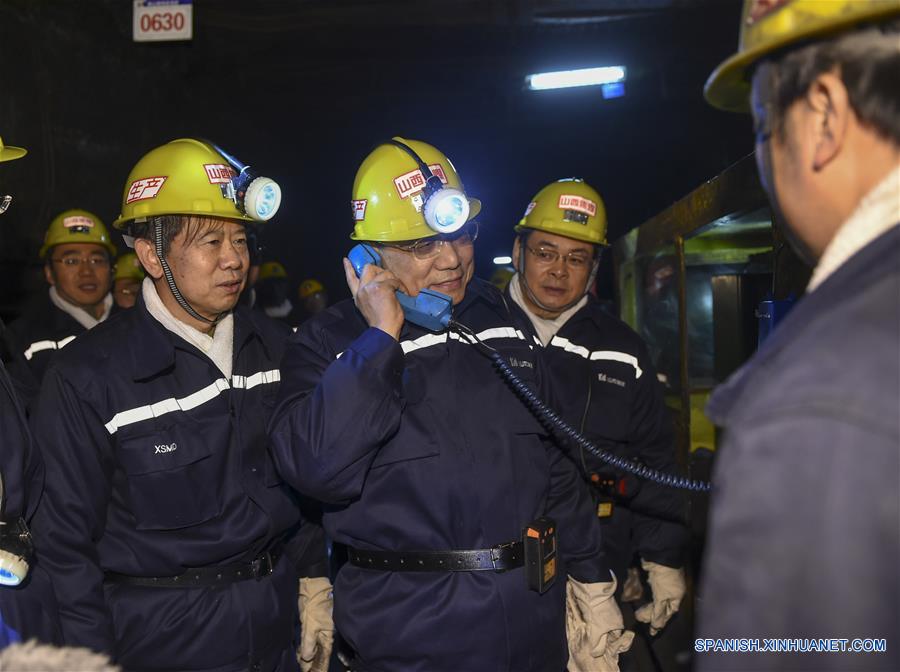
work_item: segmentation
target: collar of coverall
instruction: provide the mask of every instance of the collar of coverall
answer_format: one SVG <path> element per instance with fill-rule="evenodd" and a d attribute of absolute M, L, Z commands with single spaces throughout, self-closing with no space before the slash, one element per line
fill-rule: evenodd
<path fill-rule="evenodd" d="M 113 298 L 111 293 L 107 293 L 103 300 L 103 312 L 98 319 L 84 309 L 71 303 L 62 297 L 58 292 L 56 286 L 50 286 L 49 291 L 50 301 L 56 308 L 70 316 L 85 329 L 89 330 L 101 322 L 105 321 L 109 316 L 114 305 Z"/>
<path fill-rule="evenodd" d="M 176 348 L 194 353 L 193 347 L 168 330 L 149 313 L 142 296 L 139 292 L 134 308 L 128 311 L 138 322 L 137 328 L 131 330 L 130 335 L 133 341 L 129 350 L 131 357 L 130 376 L 136 381 L 147 379 L 160 373 L 174 364 Z M 267 355 L 274 356 L 275 353 L 269 352 L 266 343 L 259 330 L 243 310 L 237 308 L 232 311 L 234 318 L 234 359 L 249 340 L 257 338 L 267 350 Z"/>

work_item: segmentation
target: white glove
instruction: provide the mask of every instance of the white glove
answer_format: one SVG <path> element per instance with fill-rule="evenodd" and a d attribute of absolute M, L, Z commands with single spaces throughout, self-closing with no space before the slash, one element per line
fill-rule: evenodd
<path fill-rule="evenodd" d="M 621 612 L 615 601 L 616 580 L 602 583 L 581 583 L 569 577 L 567 581 L 566 592 L 567 617 L 566 621 L 569 652 L 568 672 L 618 672 L 618 655 L 630 649 L 634 633 L 625 629 Z"/>
<path fill-rule="evenodd" d="M 317 577 L 315 578 L 300 578 L 299 583 L 299 598 L 298 605 L 301 628 L 301 643 L 296 655 L 302 672 L 327 672 L 333 643 L 334 629 L 332 613 L 333 608 L 332 585 L 327 577 Z"/>
<path fill-rule="evenodd" d="M 650 634 L 655 635 L 662 630 L 670 619 L 678 610 L 686 591 L 684 570 L 669 567 L 655 563 L 642 560 L 641 565 L 648 574 L 648 580 L 652 593 L 652 602 L 644 605 L 635 611 L 635 619 L 641 622 L 650 624 Z"/>
<path fill-rule="evenodd" d="M 121 668 L 111 663 L 108 656 L 80 647 L 60 647 L 39 643 L 34 638 L 25 643 L 16 643 L 4 648 L 0 654 L 0 670 L 13 671 L 39 670 L 43 672 L 70 672 L 75 669 L 81 672 L 121 672 Z"/>

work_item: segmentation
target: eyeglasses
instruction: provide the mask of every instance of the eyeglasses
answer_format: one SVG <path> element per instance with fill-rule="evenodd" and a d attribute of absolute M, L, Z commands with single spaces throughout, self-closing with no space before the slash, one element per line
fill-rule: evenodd
<path fill-rule="evenodd" d="M 65 258 L 52 259 L 53 262 L 61 264 L 66 267 L 72 269 L 79 267 L 84 264 L 88 265 L 92 268 L 106 268 L 110 266 L 110 259 L 103 257 L 63 257 Z"/>
<path fill-rule="evenodd" d="M 586 256 L 583 252 L 575 251 L 562 255 L 555 249 L 541 247 L 535 248 L 525 245 L 527 250 L 536 257 L 538 264 L 547 266 L 555 264 L 562 257 L 565 264 L 571 268 L 576 269 L 584 268 L 593 262 L 593 257 Z"/>
<path fill-rule="evenodd" d="M 468 223 L 456 232 L 418 240 L 408 245 L 391 245 L 389 246 L 412 253 L 418 260 L 427 260 L 438 256 L 447 242 L 459 246 L 465 246 L 472 245 L 478 236 L 478 223 L 473 221 Z"/>

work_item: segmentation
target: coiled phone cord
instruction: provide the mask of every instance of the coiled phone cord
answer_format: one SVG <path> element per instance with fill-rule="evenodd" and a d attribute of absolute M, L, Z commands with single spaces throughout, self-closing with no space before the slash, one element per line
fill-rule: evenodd
<path fill-rule="evenodd" d="M 518 377 L 500 353 L 480 339 L 470 328 L 452 319 L 448 328 L 455 329 L 473 343 L 482 347 L 484 352 L 488 355 L 504 378 L 535 417 L 570 441 L 574 443 L 609 465 L 643 479 L 668 487 L 696 492 L 710 492 L 711 482 L 690 479 L 654 469 L 620 456 L 615 455 L 597 446 L 568 424 L 552 409 L 523 381 Z"/>

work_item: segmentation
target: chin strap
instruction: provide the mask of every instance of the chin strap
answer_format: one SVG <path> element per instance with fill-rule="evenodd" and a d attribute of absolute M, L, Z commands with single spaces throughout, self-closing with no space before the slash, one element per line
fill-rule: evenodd
<path fill-rule="evenodd" d="M 158 219 L 154 219 L 154 240 L 156 253 L 162 267 L 166 281 L 172 294 L 180 306 L 192 317 L 204 323 L 214 325 L 218 323 L 227 313 L 221 313 L 214 319 L 210 319 L 203 316 L 196 311 L 183 296 L 178 288 L 163 250 L 162 229 L 162 222 Z"/>
<path fill-rule="evenodd" d="M 573 300 L 561 307 L 551 307 L 544 304 L 539 300 L 528 284 L 525 275 L 525 266 L 526 260 L 524 243 L 520 238 L 519 264 L 519 268 L 523 270 L 517 274 L 519 279 L 520 284 L 524 289 L 529 299 L 542 310 L 559 315 L 575 305 L 588 293 L 594 282 L 598 271 L 600 260 L 600 249 L 598 251 L 589 276 L 582 292 Z"/>

